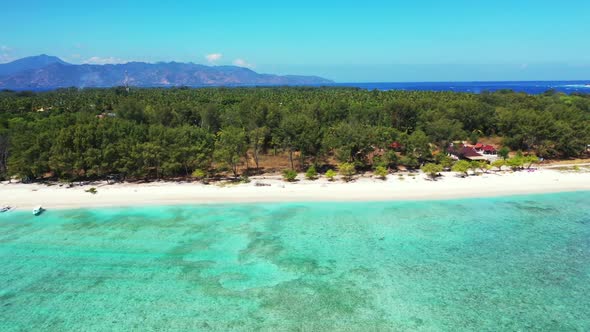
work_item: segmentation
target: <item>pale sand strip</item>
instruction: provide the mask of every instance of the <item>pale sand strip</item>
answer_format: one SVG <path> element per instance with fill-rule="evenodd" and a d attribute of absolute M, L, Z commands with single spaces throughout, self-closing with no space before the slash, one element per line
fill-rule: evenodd
<path fill-rule="evenodd" d="M 561 172 L 546 169 L 533 172 L 524 171 L 515 173 L 497 174 L 493 173 L 459 179 L 454 173 L 444 173 L 444 177 L 436 181 L 427 180 L 423 174 L 416 175 L 414 179 L 406 174 L 401 181 L 397 175 L 390 175 L 386 181 L 362 176 L 352 183 L 332 182 L 322 179 L 315 181 L 302 180 L 296 183 L 286 183 L 280 180 L 280 176 L 268 177 L 253 177 L 251 183 L 221 187 L 215 184 L 207 185 L 192 183 L 159 182 L 147 184 L 124 184 L 108 185 L 101 183 L 71 188 L 33 184 L 0 184 L 0 205 L 9 205 L 20 209 L 29 210 L 40 204 L 47 209 L 122 206 L 194 204 L 269 202 L 359 201 L 420 200 L 480 197 L 576 191 L 590 191 L 590 172 Z M 94 195 L 83 191 L 95 186 L 99 192 Z M 262 182 L 272 185 L 265 187 L 256 187 L 255 182 Z"/>

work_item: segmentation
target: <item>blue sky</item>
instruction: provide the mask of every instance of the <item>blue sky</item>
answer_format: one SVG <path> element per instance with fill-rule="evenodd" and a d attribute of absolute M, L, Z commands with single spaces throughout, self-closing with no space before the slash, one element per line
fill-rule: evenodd
<path fill-rule="evenodd" d="M 207 64 L 234 64 L 250 67 L 259 72 L 321 75 L 341 82 L 362 81 L 400 81 L 590 79 L 590 44 L 587 39 L 590 28 L 590 1 L 503 0 L 485 1 L 472 0 L 358 1 L 273 1 L 59 1 L 4 1 L 0 15 L 0 63 L 20 57 L 44 53 L 58 56 L 71 63 L 112 63 L 132 61 L 188 61 Z"/>

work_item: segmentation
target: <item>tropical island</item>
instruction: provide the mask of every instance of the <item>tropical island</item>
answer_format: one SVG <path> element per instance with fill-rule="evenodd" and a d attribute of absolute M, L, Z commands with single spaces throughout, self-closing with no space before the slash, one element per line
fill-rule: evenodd
<path fill-rule="evenodd" d="M 17 187 L 14 182 L 56 184 L 55 188 L 68 188 L 85 183 L 85 189 L 122 182 L 136 190 L 140 183 L 168 180 L 164 196 L 152 193 L 138 196 L 143 203 L 149 200 L 188 203 L 213 201 L 316 200 L 369 199 L 440 198 L 458 196 L 576 190 L 585 189 L 584 158 L 588 158 L 590 137 L 590 96 L 586 94 L 567 95 L 550 91 L 539 96 L 507 91 L 477 94 L 442 92 L 369 91 L 350 88 L 311 88 L 299 87 L 131 89 L 119 87 L 108 89 L 60 89 L 48 92 L 4 91 L 0 92 L 0 178 L 6 182 L 0 190 L 11 190 L 13 194 L 20 188 L 30 197 L 31 187 Z M 566 175 L 533 177 L 530 170 L 548 162 L 576 160 L 578 172 L 568 181 Z M 481 178 L 523 169 L 515 189 L 509 186 L 516 182 L 508 176 L 462 189 L 461 177 L 478 174 Z M 421 184 L 377 184 L 389 178 L 414 180 L 424 178 Z M 217 184 L 215 190 L 203 185 L 184 192 L 178 182 Z M 31 198 L 51 201 L 55 207 L 75 198 L 51 200 L 55 193 L 53 188 L 45 197 Z M 122 189 L 102 205 L 123 204 L 120 197 L 130 194 Z M 437 196 L 432 194 L 433 183 L 450 182 Z M 243 193 L 239 187 L 267 186 L 273 183 L 274 190 L 257 188 Z M 347 184 L 350 191 L 334 185 L 334 178 L 357 184 Z M 451 172 L 457 179 L 441 181 L 444 171 Z M 529 187 L 523 185 L 527 175 L 531 179 Z M 336 192 L 329 195 L 329 184 Z M 35 189 L 37 196 L 44 190 Z M 360 190 L 361 183 L 368 187 Z"/>
<path fill-rule="evenodd" d="M 295 1 L 285 2 L 255 1 L 103 1 L 4 1 L 2 6 L 0 63 L 0 331 L 468 331 L 590 331 L 590 44 L 584 42 L 590 29 L 590 1 L 576 1 L 575 7 L 540 1 Z"/>

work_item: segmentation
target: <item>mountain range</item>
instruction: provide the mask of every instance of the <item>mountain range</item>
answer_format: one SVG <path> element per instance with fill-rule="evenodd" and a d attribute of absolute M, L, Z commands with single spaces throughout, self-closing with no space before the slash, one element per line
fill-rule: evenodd
<path fill-rule="evenodd" d="M 334 81 L 315 76 L 309 76 L 260 74 L 250 69 L 236 66 L 208 66 L 199 64 L 174 62 L 160 63 L 131 62 L 123 64 L 107 64 L 103 65 L 87 64 L 70 64 L 56 57 L 43 54 L 38 56 L 27 57 L 8 63 L 0 64 L 0 89 L 52 89 L 66 87 L 107 87 L 127 85 L 140 87 L 209 86 L 284 85 L 307 85 L 330 84 Z"/>

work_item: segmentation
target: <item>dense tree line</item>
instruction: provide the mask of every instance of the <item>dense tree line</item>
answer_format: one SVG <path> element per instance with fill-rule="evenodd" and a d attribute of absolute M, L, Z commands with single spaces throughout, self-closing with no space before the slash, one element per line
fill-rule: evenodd
<path fill-rule="evenodd" d="M 590 95 L 580 94 L 568 95 L 550 92 L 540 95 L 530 95 L 508 91 L 481 94 L 417 91 L 371 91 L 349 88 L 280 88 L 131 89 L 64 89 L 39 93 L 6 91 L 0 92 L 0 177 L 17 176 L 34 179 L 46 176 L 53 176 L 66 179 L 97 178 L 118 174 L 128 178 L 154 178 L 187 176 L 198 170 L 207 172 L 224 171 L 237 174 L 247 168 L 259 168 L 259 157 L 270 154 L 285 154 L 292 169 L 314 164 L 320 166 L 332 161 L 353 163 L 357 168 L 409 166 L 418 167 L 428 162 L 437 162 L 436 151 L 444 151 L 450 142 L 458 140 L 476 141 L 482 136 L 499 136 L 506 147 L 547 158 L 565 158 L 582 156 L 590 143 Z M 391 142 L 398 142 L 398 149 L 391 149 Z"/>

